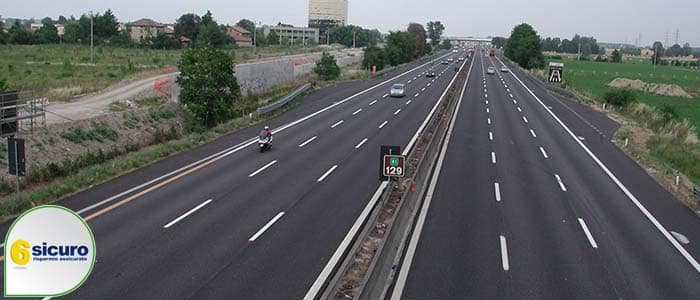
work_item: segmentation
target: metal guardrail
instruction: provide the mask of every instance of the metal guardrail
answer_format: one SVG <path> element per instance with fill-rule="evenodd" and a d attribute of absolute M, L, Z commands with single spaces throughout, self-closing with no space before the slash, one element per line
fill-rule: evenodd
<path fill-rule="evenodd" d="M 396 66 L 392 66 L 388 67 L 369 75 L 369 78 L 374 78 L 379 77 L 390 72 L 404 67 L 412 63 L 422 63 L 433 59 L 449 52 L 450 51 L 443 50 L 442 51 L 438 51 L 430 55 L 426 56 L 414 61 L 406 63 Z"/>
<path fill-rule="evenodd" d="M 271 104 L 257 108 L 256 113 L 260 115 L 268 113 L 280 108 L 298 96 L 302 93 L 310 89 L 312 85 L 310 83 L 306 83 L 306 84 L 292 92 L 286 96 L 279 100 Z"/>

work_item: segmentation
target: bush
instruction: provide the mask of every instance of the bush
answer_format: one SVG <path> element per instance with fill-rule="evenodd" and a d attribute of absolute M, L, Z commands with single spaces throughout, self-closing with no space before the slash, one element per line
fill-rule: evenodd
<path fill-rule="evenodd" d="M 636 101 L 636 94 L 630 90 L 624 89 L 614 89 L 616 90 L 611 90 L 605 93 L 604 98 L 605 102 L 612 105 L 619 107 L 624 107 L 631 103 Z"/>
<path fill-rule="evenodd" d="M 314 68 L 314 72 L 319 75 L 320 79 L 324 81 L 334 80 L 338 78 L 340 74 L 340 67 L 336 63 L 335 58 L 327 52 L 323 52 L 321 60 L 316 63 L 316 67 Z"/>

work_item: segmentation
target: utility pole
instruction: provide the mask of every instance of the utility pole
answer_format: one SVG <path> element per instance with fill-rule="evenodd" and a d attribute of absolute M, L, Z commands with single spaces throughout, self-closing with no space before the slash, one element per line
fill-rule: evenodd
<path fill-rule="evenodd" d="M 328 28 L 326 32 L 327 36 L 327 45 L 330 45 L 330 42 L 329 31 Z"/>
<path fill-rule="evenodd" d="M 94 50 L 93 37 L 94 33 L 93 28 L 93 13 L 94 12 L 90 11 L 90 19 L 91 23 L 90 32 L 90 60 L 91 64 L 94 64 Z"/>
<path fill-rule="evenodd" d="M 256 35 L 257 29 L 256 25 L 257 25 L 255 21 L 254 20 L 253 43 L 253 50 L 252 52 L 253 56 L 255 55 L 256 51 L 256 46 L 257 42 L 256 37 L 257 37 Z"/>
<path fill-rule="evenodd" d="M 355 30 L 353 30 L 353 47 L 351 48 L 355 48 L 356 44 L 356 38 L 355 40 L 356 34 Z"/>
<path fill-rule="evenodd" d="M 578 56 L 577 60 L 580 60 L 581 54 L 581 40 L 579 37 L 578 44 Z"/>

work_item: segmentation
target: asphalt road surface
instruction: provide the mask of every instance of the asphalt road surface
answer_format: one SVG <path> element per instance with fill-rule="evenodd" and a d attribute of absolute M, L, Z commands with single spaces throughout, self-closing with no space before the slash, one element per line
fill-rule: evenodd
<path fill-rule="evenodd" d="M 456 73 L 457 57 L 466 53 L 449 53 L 445 57 L 453 57 L 455 62 L 445 66 L 439 62 L 416 64 L 374 80 L 339 84 L 312 93 L 293 109 L 269 122 L 275 133 L 272 150 L 260 154 L 253 139 L 262 126 L 245 129 L 79 193 L 57 203 L 79 212 L 88 222 L 96 236 L 97 260 L 93 272 L 84 284 L 68 297 L 76 299 L 300 299 L 305 295 L 379 185 L 378 162 L 379 146 L 383 144 L 405 147 Z M 407 95 L 402 98 L 387 97 L 392 83 L 406 83 Z M 426 78 L 429 68 L 437 72 L 436 78 Z M 6 233 L 9 222 L 0 227 Z"/>
<path fill-rule="evenodd" d="M 700 269 L 696 261 L 700 256 L 700 219 L 676 200 L 609 141 L 616 125 L 605 117 L 581 106 L 547 94 L 540 85 L 512 65 L 509 72 L 501 72 L 502 60 L 496 57 L 484 57 L 483 51 L 478 53 L 445 154 L 434 192 L 426 201 L 401 265 L 391 299 L 700 299 Z M 670 231 L 681 233 L 690 240 L 690 245 L 676 242 Z M 496 67 L 496 74 L 485 74 L 488 66 Z"/>

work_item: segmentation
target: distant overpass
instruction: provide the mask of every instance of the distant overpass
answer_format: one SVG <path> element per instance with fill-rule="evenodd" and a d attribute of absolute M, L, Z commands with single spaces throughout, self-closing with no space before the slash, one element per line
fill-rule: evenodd
<path fill-rule="evenodd" d="M 452 36 L 450 37 L 445 37 L 445 39 L 448 39 L 452 41 L 461 41 L 480 42 L 491 42 L 492 40 L 492 38 L 488 38 L 472 37 L 460 37 Z"/>

